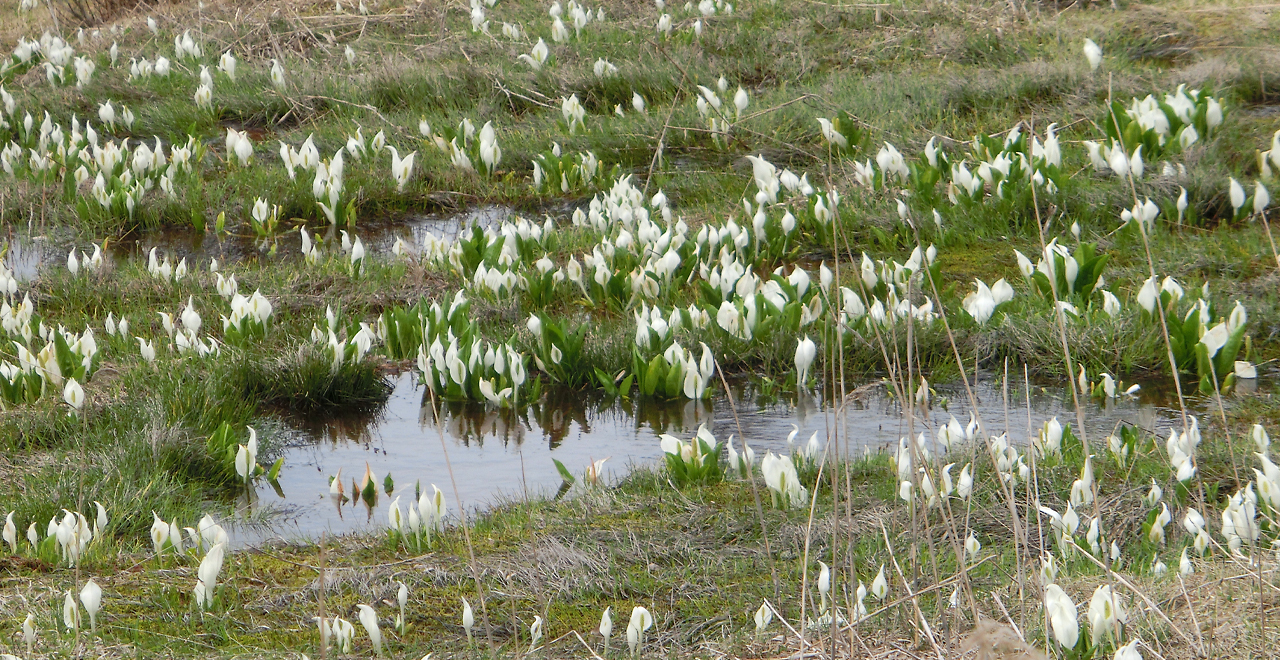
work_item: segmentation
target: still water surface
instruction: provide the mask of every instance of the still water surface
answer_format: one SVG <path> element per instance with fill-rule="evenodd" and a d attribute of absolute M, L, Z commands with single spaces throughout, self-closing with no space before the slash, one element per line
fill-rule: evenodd
<path fill-rule="evenodd" d="M 787 451 L 787 436 L 796 428 L 798 444 L 816 432 L 822 445 L 837 429 L 854 455 L 891 447 L 908 431 L 904 414 L 882 387 L 866 387 L 839 417 L 812 395 L 773 400 L 759 396 L 751 387 L 740 384 L 732 388 L 738 416 L 723 391 L 707 402 L 654 403 L 633 401 L 609 401 L 587 392 L 552 393 L 518 415 L 474 405 L 446 405 L 441 424 L 437 424 L 423 385 L 409 373 L 391 377 L 394 389 L 384 407 L 362 416 L 295 422 L 296 433 L 284 450 L 279 492 L 265 483 L 259 485 L 251 517 L 260 523 L 239 526 L 235 535 L 241 545 L 273 538 L 298 539 L 386 528 L 389 500 L 401 493 L 405 506 L 419 484 L 428 491 L 433 483 L 445 492 L 451 516 L 457 515 L 459 496 L 467 509 L 474 511 L 510 500 L 554 494 L 562 483 L 552 459 L 557 459 L 579 476 L 591 461 L 608 457 L 603 473 L 606 483 L 617 483 L 634 466 L 660 464 L 659 434 L 668 433 L 687 439 L 704 423 L 720 440 L 733 433 L 739 450 L 744 434 L 759 458 L 766 451 Z M 1090 438 L 1101 439 L 1123 422 L 1161 433 L 1173 420 L 1157 393 L 1139 399 L 1087 404 L 1086 429 Z M 346 489 L 364 474 L 366 463 L 379 483 L 390 472 L 396 485 L 391 497 L 382 492 L 373 508 L 360 501 L 340 505 L 329 496 L 328 478 L 341 468 Z M 1065 424 L 1076 420 L 1068 392 L 1032 386 L 1031 423 L 1037 426 L 1055 415 Z M 938 386 L 939 399 L 949 399 L 949 411 L 935 405 L 926 426 L 928 437 L 954 413 L 963 426 L 969 420 L 969 407 L 962 386 Z M 1006 429 L 1003 396 L 996 382 L 981 380 L 976 390 L 981 414 L 990 433 Z M 1025 388 L 1010 389 L 1009 434 L 1015 442 L 1026 443 L 1028 423 Z M 458 491 L 456 496 L 444 456 L 447 449 Z"/>
<path fill-rule="evenodd" d="M 175 265 L 182 257 L 187 259 L 189 268 L 205 268 L 214 257 L 222 264 L 233 264 L 256 259 L 300 259 L 301 235 L 295 228 L 285 231 L 273 239 L 276 254 L 269 254 L 272 243 L 251 236 L 233 235 L 218 237 L 212 233 L 198 234 L 189 227 L 175 227 L 107 241 L 104 257 L 115 262 L 133 259 L 145 259 L 153 246 L 161 257 L 168 256 Z M 436 239 L 456 239 L 461 232 L 473 226 L 496 229 L 505 220 L 514 220 L 516 213 L 511 207 L 498 205 L 480 205 L 461 213 L 437 214 L 411 214 L 392 221 L 376 221 L 358 226 L 353 233 L 359 237 L 371 256 L 390 258 L 395 239 L 401 239 L 413 249 L 424 244 L 428 233 Z M 0 246 L 8 245 L 3 261 L 20 281 L 30 281 L 49 268 L 65 268 L 71 244 L 63 237 L 35 234 L 10 226 L 6 232 L 0 232 Z M 340 238 L 332 227 L 328 227 L 331 236 L 326 237 L 326 226 L 309 228 L 316 237 L 337 243 Z M 92 255 L 93 244 L 78 241 L 75 248 Z M 555 214 L 564 209 L 553 209 Z M 537 220 L 536 213 L 529 218 Z"/>
<path fill-rule="evenodd" d="M 252 498 L 242 498 L 237 524 L 230 525 L 235 545 L 247 545 L 274 538 L 297 539 L 385 529 L 388 505 L 394 496 L 413 497 L 416 483 L 429 490 L 432 483 L 444 490 L 453 517 L 460 503 L 472 512 L 510 500 L 554 494 L 562 483 L 552 459 L 557 459 L 579 476 L 591 461 L 606 458 L 604 481 L 614 483 L 636 466 L 660 464 L 659 434 L 668 433 L 688 439 L 703 423 L 721 440 L 733 433 L 740 449 L 743 436 L 761 458 L 765 451 L 787 452 L 787 437 L 796 429 L 796 441 L 804 444 L 815 431 L 823 445 L 833 433 L 841 437 L 841 450 L 856 455 L 892 447 L 908 431 L 905 415 L 882 387 L 865 387 L 839 415 L 811 395 L 770 400 L 743 382 L 732 387 L 737 416 L 724 391 L 705 402 L 664 403 L 605 400 L 596 392 L 551 393 L 519 414 L 489 410 L 479 405 L 447 404 L 438 425 L 424 387 L 408 373 L 390 377 L 393 390 L 386 403 L 373 412 L 340 418 L 295 420 L 282 451 L 284 462 L 277 488 L 261 482 Z M 153 232 L 108 243 L 106 258 L 115 260 L 142 259 L 153 246 L 174 261 L 186 257 L 190 266 L 206 267 L 212 257 L 227 265 L 249 260 L 295 258 L 301 245 L 297 230 L 278 236 L 275 256 L 253 237 L 196 235 L 188 228 Z M 370 222 L 356 231 L 372 254 L 388 254 L 397 237 L 411 246 L 421 246 L 429 233 L 438 239 L 453 239 L 472 226 L 494 227 L 516 215 L 510 206 L 478 206 L 463 213 L 414 215 L 391 222 Z M 1086 404 L 1088 437 L 1100 440 L 1124 422 L 1165 434 L 1172 418 L 1160 392 L 1144 392 L 1140 399 Z M 48 268 L 65 268 L 68 244 L 12 229 L 0 239 L 9 246 L 4 260 L 20 279 L 30 280 Z M 366 463 L 380 484 L 389 472 L 397 486 L 390 497 L 383 492 L 371 508 L 361 500 L 341 505 L 329 496 L 328 478 L 341 468 L 346 487 L 364 474 Z M 1061 387 L 1033 387 L 1030 400 L 1032 426 L 1057 415 L 1064 424 L 1075 420 L 1069 393 Z M 968 422 L 970 405 L 961 385 L 938 387 L 939 401 L 923 426 L 929 436 L 954 413 L 962 425 Z M 983 377 L 976 389 L 979 410 L 991 434 L 1007 429 L 1003 394 L 992 378 Z M 1026 389 L 1011 388 L 1008 427 L 1012 441 L 1025 445 L 1028 434 Z M 456 493 L 445 460 L 446 449 L 456 478 Z M 544 210 L 563 219 L 569 208 Z"/>

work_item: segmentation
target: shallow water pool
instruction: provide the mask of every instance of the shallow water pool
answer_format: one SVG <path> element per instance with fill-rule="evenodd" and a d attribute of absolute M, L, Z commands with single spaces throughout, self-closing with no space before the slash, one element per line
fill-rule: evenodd
<path fill-rule="evenodd" d="M 814 432 L 824 446 L 832 433 L 840 434 L 839 451 L 857 454 L 891 447 L 908 431 L 906 418 L 885 388 L 875 384 L 860 388 L 840 415 L 811 394 L 771 401 L 746 384 L 733 385 L 733 406 L 724 391 L 705 402 L 658 403 L 603 399 L 593 393 L 553 392 L 520 412 L 490 410 L 480 405 L 446 404 L 439 424 L 432 412 L 425 386 L 408 373 L 392 377 L 393 391 L 384 406 L 363 416 L 296 421 L 296 433 L 284 451 L 278 490 L 260 482 L 249 518 L 259 522 L 240 525 L 234 536 L 241 545 L 273 538 L 295 539 L 385 529 L 389 502 L 397 495 L 412 499 L 417 484 L 428 491 L 433 483 L 445 493 L 451 515 L 455 517 L 460 503 L 473 512 L 509 500 L 555 494 L 562 481 L 552 459 L 559 460 L 578 476 L 592 460 L 608 458 L 603 471 L 605 482 L 617 482 L 634 466 L 660 463 L 659 435 L 667 432 L 687 440 L 703 423 L 721 440 L 732 434 L 740 451 L 744 437 L 760 457 L 767 451 L 787 451 L 787 436 L 797 429 L 796 443 L 806 442 Z M 1159 393 L 1142 398 L 1086 404 L 1086 432 L 1097 442 L 1124 422 L 1160 433 L 1174 418 L 1162 407 Z M 390 497 L 381 492 L 373 507 L 360 500 L 341 505 L 329 496 L 328 477 L 341 469 L 346 490 L 365 473 L 366 463 L 380 485 L 389 472 L 396 486 Z M 927 422 L 916 419 L 916 431 L 925 430 L 928 437 L 954 413 L 963 426 L 968 422 L 970 407 L 962 386 L 940 386 Z M 1065 425 L 1076 420 L 1068 392 L 1032 386 L 1030 401 L 1031 421 L 1035 428 L 1054 415 Z M 1006 430 L 1004 398 L 996 382 L 982 378 L 975 389 L 981 415 L 991 434 Z M 1028 436 L 1027 391 L 1011 387 L 1007 421 L 1011 440 L 1024 445 Z M 456 484 L 456 493 L 445 458 L 446 450 Z"/>

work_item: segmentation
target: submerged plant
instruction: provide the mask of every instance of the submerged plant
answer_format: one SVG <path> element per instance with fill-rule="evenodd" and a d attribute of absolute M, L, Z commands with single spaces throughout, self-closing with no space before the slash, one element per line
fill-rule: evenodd
<path fill-rule="evenodd" d="M 592 373 L 585 363 L 583 349 L 586 336 L 590 329 L 590 323 L 554 319 L 547 314 L 531 314 L 526 325 L 534 337 L 533 353 L 534 361 L 540 371 L 555 381 L 577 389 L 592 382 Z"/>
<path fill-rule="evenodd" d="M 715 369 L 715 363 L 706 344 L 702 344 L 702 357 L 696 360 L 693 352 L 673 343 L 664 351 L 646 362 L 638 347 L 633 350 L 633 372 L 636 376 L 636 382 L 642 395 L 666 399 L 684 398 L 697 400 L 708 397 L 711 392 L 709 385 Z"/>
<path fill-rule="evenodd" d="M 688 443 L 666 433 L 661 436 L 661 446 L 668 470 L 675 481 L 680 484 L 707 483 L 718 482 L 724 478 L 724 469 L 720 459 L 721 445 L 703 425 Z"/>

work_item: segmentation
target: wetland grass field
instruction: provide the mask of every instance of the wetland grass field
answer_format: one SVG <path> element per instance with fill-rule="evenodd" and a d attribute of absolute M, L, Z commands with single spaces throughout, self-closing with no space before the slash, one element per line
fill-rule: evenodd
<path fill-rule="evenodd" d="M 1245 2 L 822 1 L 814 0 L 531 2 L 0 0 L 0 517 L 0 658 L 1003 658 L 1274 658 L 1280 637 L 1280 479 L 1267 434 L 1280 430 L 1275 361 L 1280 357 L 1280 266 L 1270 189 L 1280 192 L 1280 23 L 1274 5 Z"/>

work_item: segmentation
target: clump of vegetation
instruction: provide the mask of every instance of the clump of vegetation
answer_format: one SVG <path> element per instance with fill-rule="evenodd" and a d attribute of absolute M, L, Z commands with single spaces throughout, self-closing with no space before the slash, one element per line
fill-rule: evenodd
<path fill-rule="evenodd" d="M 1275 359 L 1277 252 L 1269 224 L 1280 133 L 1251 103 L 1266 101 L 1264 65 L 1244 57 L 1207 78 L 1188 65 L 1202 43 L 1240 54 L 1273 46 L 1268 31 L 1179 7 L 1039 10 L 1012 6 L 868 6 L 739 2 L 601 6 L 475 2 L 467 9 L 352 2 L 295 9 L 150 6 L 25 1 L 0 11 L 0 219 L 13 237 L 0 254 L 0 427 L 3 539 L 13 569 L 43 592 L 0 607 L 27 655 L 127 648 L 174 655 L 291 652 L 421 656 L 485 643 L 489 654 L 609 655 L 615 613 L 630 655 L 694 656 L 709 637 L 733 654 L 876 654 L 911 634 L 918 654 L 1090 658 L 1264 655 L 1275 637 L 1266 624 L 1280 488 L 1267 430 L 1278 417 L 1268 398 L 1248 395 Z M 217 520 L 254 520 L 258 479 L 276 486 L 293 419 L 376 408 L 396 370 L 425 382 L 423 431 L 462 406 L 517 429 L 560 393 L 632 405 L 735 406 L 722 386 L 738 375 L 782 402 L 816 398 L 839 418 L 868 381 L 886 389 L 907 430 L 891 452 L 858 456 L 836 423 L 825 438 L 767 438 L 734 408 L 735 434 L 671 427 L 660 443 L 663 461 L 608 484 L 592 459 L 581 482 L 560 462 L 561 496 L 448 515 L 445 488 L 416 486 L 406 509 L 393 479 L 330 477 L 328 497 L 385 513 L 387 534 L 239 550 Z M 1031 374 L 1062 384 L 1076 423 L 1040 419 L 1035 433 L 981 416 L 971 385 L 979 373 L 1029 397 Z M 1172 384 L 1174 423 L 1089 436 L 1093 408 L 1140 395 L 1136 381 Z M 471 203 L 518 209 L 508 218 L 459 226 L 455 234 L 390 234 L 407 213 L 456 211 Z M 964 399 L 944 401 L 928 382 L 963 380 Z M 969 409 L 969 425 L 936 414 Z"/>

